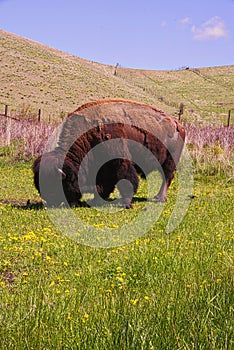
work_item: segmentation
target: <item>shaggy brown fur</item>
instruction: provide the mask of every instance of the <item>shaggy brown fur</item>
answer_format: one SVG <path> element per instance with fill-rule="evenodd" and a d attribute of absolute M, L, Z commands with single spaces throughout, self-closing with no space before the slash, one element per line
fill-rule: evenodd
<path fill-rule="evenodd" d="M 58 183 L 62 181 L 63 190 L 68 204 L 76 206 L 80 204 L 81 192 L 93 192 L 97 198 L 97 193 L 106 200 L 117 185 L 122 197 L 124 207 L 130 208 L 133 194 L 137 192 L 138 184 L 137 172 L 139 168 L 137 162 L 132 160 L 139 159 L 145 176 L 155 169 L 161 170 L 164 179 L 160 190 L 156 197 L 156 201 L 165 201 L 168 188 L 173 178 L 175 169 L 181 154 L 185 137 L 184 129 L 178 121 L 160 110 L 134 101 L 118 100 L 101 100 L 85 104 L 69 115 L 62 128 L 58 144 L 54 151 L 49 152 L 36 160 L 33 167 L 35 187 L 40 191 L 40 183 L 49 184 L 47 193 L 43 193 L 44 199 L 51 205 L 58 205 L 62 199 L 55 189 L 59 187 Z M 102 145 L 102 153 L 98 153 L 98 158 L 103 157 L 103 163 L 97 174 L 95 187 L 93 180 L 93 170 L 97 169 L 100 159 L 95 158 L 95 149 L 96 145 Z M 144 154 L 141 155 L 139 149 L 130 147 L 127 140 L 131 140 L 146 147 L 153 155 L 145 158 Z M 107 140 L 120 140 L 113 145 L 104 142 Z M 156 158 L 161 167 L 155 166 L 154 158 Z M 85 164 L 80 172 L 80 167 L 83 160 Z M 119 180 L 129 180 L 128 184 Z M 39 169 L 40 171 L 40 182 L 39 179 Z M 78 181 L 78 171 L 79 173 L 79 184 Z"/>

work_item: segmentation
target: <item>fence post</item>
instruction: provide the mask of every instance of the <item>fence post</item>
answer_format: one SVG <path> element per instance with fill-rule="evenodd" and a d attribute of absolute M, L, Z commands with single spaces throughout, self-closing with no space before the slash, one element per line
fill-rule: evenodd
<path fill-rule="evenodd" d="M 231 126 L 230 125 L 231 113 L 231 108 L 228 112 L 228 118 L 227 123 L 227 127 Z"/>
<path fill-rule="evenodd" d="M 178 115 L 179 121 L 181 119 L 181 115 L 183 114 L 184 109 L 184 105 L 185 104 L 181 103 L 179 109 Z"/>
<path fill-rule="evenodd" d="M 116 77 L 117 73 L 117 68 L 119 67 L 119 63 L 117 63 L 115 67 L 114 74 Z"/>
<path fill-rule="evenodd" d="M 41 118 L 41 109 L 39 109 L 38 112 L 38 122 L 40 122 Z"/>
<path fill-rule="evenodd" d="M 8 112 L 8 105 L 5 105 L 5 115 L 7 118 Z"/>
<path fill-rule="evenodd" d="M 6 118 L 6 145 L 9 146 L 11 142 L 11 131 L 12 119 L 10 118 Z"/>

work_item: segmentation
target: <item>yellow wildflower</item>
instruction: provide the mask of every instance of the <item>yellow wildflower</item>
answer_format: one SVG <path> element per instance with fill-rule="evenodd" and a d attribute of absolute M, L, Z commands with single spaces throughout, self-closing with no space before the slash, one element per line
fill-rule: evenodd
<path fill-rule="evenodd" d="M 125 280 L 121 277 L 117 276 L 116 278 L 119 282 L 123 283 L 124 281 Z"/>
<path fill-rule="evenodd" d="M 88 320 L 89 316 L 87 313 L 85 313 L 82 318 L 82 322 L 84 323 Z"/>

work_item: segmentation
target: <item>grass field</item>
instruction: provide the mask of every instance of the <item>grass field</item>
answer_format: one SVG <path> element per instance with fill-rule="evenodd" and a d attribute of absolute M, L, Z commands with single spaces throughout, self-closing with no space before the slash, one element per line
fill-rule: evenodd
<path fill-rule="evenodd" d="M 7 349 L 189 349 L 233 349 L 233 307 L 234 303 L 233 286 L 233 179 L 218 175 L 209 177 L 197 174 L 195 178 L 194 195 L 185 218 L 179 227 L 168 235 L 164 231 L 175 201 L 176 181 L 170 191 L 167 203 L 160 218 L 146 234 L 127 245 L 106 249 L 89 247 L 78 243 L 61 234 L 49 219 L 47 209 L 40 206 L 40 200 L 33 186 L 30 162 L 19 162 L 14 164 L 2 156 L 1 162 L 0 195 L 1 200 L 0 207 L 1 222 L 0 231 L 1 264 L 0 271 L 1 304 L 0 315 L 0 349 Z M 94 226 L 115 227 L 122 224 L 143 207 L 144 201 L 135 201 L 131 216 L 127 210 L 107 216 L 99 212 L 94 208 L 79 208 L 73 210 L 83 220 Z M 146 182 L 142 180 L 138 196 L 144 196 Z M 29 198 L 32 204 L 30 208 L 26 208 L 26 203 Z"/>

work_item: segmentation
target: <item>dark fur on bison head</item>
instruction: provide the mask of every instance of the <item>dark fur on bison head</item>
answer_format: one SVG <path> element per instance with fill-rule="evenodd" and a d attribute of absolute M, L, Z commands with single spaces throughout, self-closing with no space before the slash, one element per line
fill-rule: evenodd
<path fill-rule="evenodd" d="M 77 172 L 72 162 L 68 159 L 64 161 L 65 159 L 63 155 L 60 151 L 56 149 L 56 150 L 46 153 L 42 156 L 36 159 L 33 165 L 34 179 L 34 184 L 38 191 L 46 202 L 48 206 L 58 206 L 62 203 L 68 201 L 69 206 L 76 206 L 80 204 L 79 200 L 81 196 L 80 191 L 78 185 L 77 176 Z M 60 189 L 62 184 L 62 190 Z"/>

